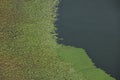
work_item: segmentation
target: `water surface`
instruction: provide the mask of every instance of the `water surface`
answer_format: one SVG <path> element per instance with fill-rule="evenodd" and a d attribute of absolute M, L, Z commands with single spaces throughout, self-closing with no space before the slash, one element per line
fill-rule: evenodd
<path fill-rule="evenodd" d="M 120 27 L 119 23 L 120 13 L 120 1 L 116 0 L 91 0 L 62 0 L 59 6 L 59 11 L 58 11 L 60 15 L 58 16 L 58 20 L 56 23 L 58 27 L 58 29 L 57 33 L 59 34 L 58 37 L 60 38 L 64 38 L 64 40 L 57 42 L 78 47 L 81 47 L 87 50 L 89 56 L 90 56 L 97 66 L 105 70 L 105 71 L 113 76 L 119 80 L 120 80 L 120 57 Z"/>

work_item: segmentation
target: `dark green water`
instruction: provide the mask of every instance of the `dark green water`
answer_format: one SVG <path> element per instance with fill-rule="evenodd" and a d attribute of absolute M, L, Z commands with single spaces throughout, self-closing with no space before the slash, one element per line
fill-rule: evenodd
<path fill-rule="evenodd" d="M 85 49 L 88 53 L 88 54 L 92 59 L 94 63 L 95 61 L 96 66 L 101 68 L 119 80 L 120 80 L 120 23 L 120 1 L 118 0 L 62 0 L 59 6 L 59 9 L 58 14 L 59 12 L 58 20 L 56 23 L 58 29 L 57 33 L 59 34 L 58 37 L 60 38 L 64 38 L 64 40 L 60 40 L 57 42 L 62 43 L 68 45 L 76 46 L 77 47 L 81 47 Z"/>

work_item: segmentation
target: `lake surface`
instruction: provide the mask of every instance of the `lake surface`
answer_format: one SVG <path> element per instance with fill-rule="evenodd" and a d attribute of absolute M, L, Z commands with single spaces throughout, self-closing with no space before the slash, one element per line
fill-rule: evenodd
<path fill-rule="evenodd" d="M 68 45 L 72 45 L 72 46 L 84 48 L 92 59 L 96 66 L 101 68 L 119 80 L 120 80 L 120 26 L 119 22 L 120 16 L 120 1 L 118 0 L 62 0 L 59 6 L 58 14 L 59 12 L 58 20 L 56 23 L 56 24 L 58 28 L 57 33 L 59 34 L 58 37 L 60 38 L 64 38 L 64 40 L 60 40 L 57 42 L 62 43 Z"/>

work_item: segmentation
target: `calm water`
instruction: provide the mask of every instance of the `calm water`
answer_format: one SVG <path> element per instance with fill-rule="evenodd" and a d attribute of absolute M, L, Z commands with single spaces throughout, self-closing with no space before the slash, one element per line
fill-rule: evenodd
<path fill-rule="evenodd" d="M 57 42 L 78 47 L 81 47 L 87 50 L 89 56 L 90 56 L 97 66 L 103 69 L 108 73 L 120 80 L 120 26 L 119 22 L 120 16 L 120 1 L 118 0 L 62 0 L 59 6 L 59 8 L 60 8 L 58 12 L 60 15 L 58 16 L 58 20 L 56 23 L 58 27 L 58 31 L 57 31 L 59 35 L 58 37 L 63 38 L 65 39 Z"/>

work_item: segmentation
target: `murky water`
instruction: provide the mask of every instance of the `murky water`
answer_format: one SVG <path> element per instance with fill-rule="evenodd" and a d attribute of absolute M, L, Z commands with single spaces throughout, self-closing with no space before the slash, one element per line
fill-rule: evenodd
<path fill-rule="evenodd" d="M 81 47 L 87 50 L 89 56 L 90 56 L 97 66 L 105 70 L 105 71 L 113 76 L 119 80 L 120 80 L 120 26 L 119 22 L 120 16 L 120 1 L 116 0 L 97 0 L 93 1 L 89 0 L 62 0 L 59 6 L 59 11 L 58 11 L 60 15 L 58 16 L 58 20 L 56 23 L 58 27 L 58 31 L 57 31 L 59 35 L 58 37 L 63 38 L 65 39 L 57 42 L 78 47 Z"/>

